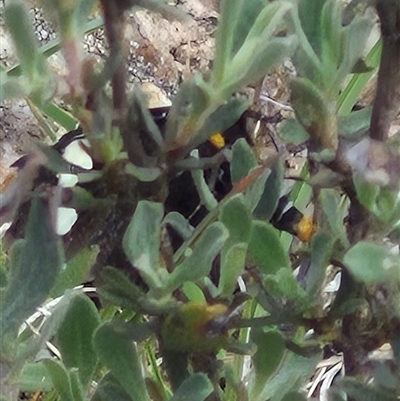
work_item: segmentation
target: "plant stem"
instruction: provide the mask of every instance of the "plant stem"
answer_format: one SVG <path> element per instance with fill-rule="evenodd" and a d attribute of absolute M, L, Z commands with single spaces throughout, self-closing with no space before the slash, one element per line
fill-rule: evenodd
<path fill-rule="evenodd" d="M 103 0 L 101 2 L 103 9 L 105 30 L 110 48 L 115 50 L 116 48 L 121 51 L 121 47 L 123 42 L 124 28 L 125 27 L 124 20 L 125 20 L 123 7 L 118 5 L 118 2 Z M 112 78 L 113 105 L 117 115 L 119 118 L 125 109 L 127 101 L 126 86 L 126 69 L 124 63 L 121 62 L 116 68 Z"/>
<path fill-rule="evenodd" d="M 382 53 L 380 66 L 378 74 L 378 82 L 376 98 L 374 103 L 371 120 L 370 138 L 378 140 L 385 141 L 388 137 L 391 122 L 400 110 L 400 2 L 397 0 L 377 0 L 376 8 L 381 22 L 382 42 Z"/>

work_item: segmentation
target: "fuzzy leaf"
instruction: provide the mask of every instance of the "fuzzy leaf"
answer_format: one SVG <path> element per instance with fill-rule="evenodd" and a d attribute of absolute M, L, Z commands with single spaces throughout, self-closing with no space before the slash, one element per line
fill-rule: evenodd
<path fill-rule="evenodd" d="M 331 149 L 336 149 L 338 140 L 337 136 L 336 117 L 334 113 L 334 109 L 329 98 L 323 93 L 319 87 L 310 80 L 306 78 L 294 78 L 290 83 L 292 102 L 293 107 L 295 110 L 297 118 L 309 134 L 311 138 L 319 147 Z"/>
<path fill-rule="evenodd" d="M 261 220 L 269 221 L 272 217 L 277 207 L 280 196 L 283 183 L 284 173 L 284 169 L 283 160 L 279 159 L 271 169 L 271 172 L 266 181 L 264 186 L 264 190 L 258 203 L 253 213 L 254 217 Z"/>
<path fill-rule="evenodd" d="M 299 283 L 291 270 L 286 268 L 281 268 L 278 272 L 267 276 L 264 281 L 264 287 L 268 293 L 276 298 L 278 298 L 285 302 L 289 301 L 292 306 L 291 309 L 291 313 L 300 315 L 302 313 L 310 306 L 309 297 Z"/>
<path fill-rule="evenodd" d="M 150 314 L 158 314 L 171 307 L 171 306 L 165 299 L 160 302 L 155 298 L 147 297 L 143 290 L 137 286 L 120 270 L 110 267 L 105 267 L 100 275 L 102 283 L 97 290 L 100 295 L 108 301 L 115 305 L 133 310 L 139 312 L 144 312 Z"/>
<path fill-rule="evenodd" d="M 229 248 L 226 252 L 222 253 L 221 260 L 221 269 L 219 282 L 218 287 L 221 296 L 231 296 L 235 289 L 237 282 L 238 277 L 244 272 L 245 265 L 247 252 L 247 243 L 236 243 Z"/>
<path fill-rule="evenodd" d="M 110 369 L 111 373 L 119 383 L 131 397 L 132 401 L 149 401 L 150 399 L 146 389 L 141 367 L 138 356 L 137 349 L 132 340 L 114 331 L 110 325 L 107 324 L 102 326 L 95 332 L 94 339 L 94 345 L 100 360 Z"/>
<path fill-rule="evenodd" d="M 213 392 L 214 388 L 212 384 L 208 378 L 204 373 L 195 373 L 186 379 L 179 387 L 174 394 L 170 401 L 184 401 L 188 400 L 193 401 L 203 401 Z"/>
<path fill-rule="evenodd" d="M 248 187 L 244 194 L 245 205 L 252 213 L 259 203 L 264 193 L 267 180 L 271 173 L 271 169 L 265 169 L 260 176 L 256 178 L 252 184 Z M 249 175 L 254 171 L 256 170 L 252 170 Z"/>
<path fill-rule="evenodd" d="M 336 73 L 336 70 L 342 58 L 341 52 L 342 46 L 342 18 L 341 5 L 335 0 L 327 0 L 321 12 L 321 17 L 320 21 L 321 31 L 321 58 L 325 67 L 331 70 L 330 73 Z"/>
<path fill-rule="evenodd" d="M 200 288 L 199 286 L 192 282 L 188 281 L 183 284 L 182 289 L 183 292 L 190 302 L 200 303 L 205 304 L 206 300 L 203 292 Z"/>
<path fill-rule="evenodd" d="M 282 400 L 283 401 L 307 401 L 308 399 L 303 393 L 299 392 L 288 392 Z"/>
<path fill-rule="evenodd" d="M 288 256 L 281 244 L 278 232 L 271 224 L 259 221 L 254 221 L 253 224 L 249 245 L 249 254 L 263 274 L 273 274 L 283 267 L 287 267 L 290 265 Z"/>
<path fill-rule="evenodd" d="M 232 56 L 232 52 L 236 52 L 236 48 L 243 42 L 250 26 L 250 25 L 245 27 L 238 23 L 240 20 L 243 9 L 243 0 L 222 0 L 220 6 L 220 17 L 216 37 L 216 47 L 213 70 L 212 71 L 212 81 L 214 85 L 219 85 L 224 78 Z M 245 14 L 244 19 L 248 19 L 250 23 L 254 20 L 252 15 L 250 13 L 250 18 Z M 236 26 L 238 28 L 236 34 L 234 34 Z"/>
<path fill-rule="evenodd" d="M 20 250 L 15 266 L 12 266 L 12 274 L 3 301 L 1 312 L 1 322 L 0 326 L 3 334 L 17 328 L 47 297 L 60 271 L 62 260 L 58 239 L 54 231 L 47 201 L 39 198 L 33 198 L 26 228 L 25 241 Z"/>
<path fill-rule="evenodd" d="M 269 400 L 274 401 L 281 401 L 287 393 L 298 390 L 302 387 L 304 382 L 314 370 L 316 365 L 321 359 L 321 353 L 317 352 L 312 355 L 305 357 L 287 351 L 284 357 L 281 361 L 280 367 L 275 371 L 266 384 L 262 393 L 260 394 L 259 401 Z"/>
<path fill-rule="evenodd" d="M 337 72 L 337 86 L 340 87 L 343 81 L 352 70 L 358 59 L 361 57 L 372 26 L 372 21 L 366 17 L 356 17 L 344 30 L 343 56 Z"/>
<path fill-rule="evenodd" d="M 371 211 L 373 210 L 376 203 L 376 200 L 379 194 L 380 190 L 379 186 L 371 184 L 365 181 L 360 174 L 356 173 L 352 175 L 353 177 L 354 184 L 359 202 L 366 208 Z"/>
<path fill-rule="evenodd" d="M 13 1 L 6 6 L 4 14 L 5 23 L 13 39 L 15 47 L 16 48 L 23 72 L 31 79 L 35 78 L 39 72 L 38 67 L 44 62 L 39 56 L 38 45 L 38 41 L 35 35 L 32 24 L 30 20 L 27 8 L 23 1 Z"/>
<path fill-rule="evenodd" d="M 253 150 L 248 144 L 244 138 L 241 138 L 236 141 L 232 147 L 232 159 L 230 167 L 231 171 L 231 179 L 234 184 L 238 182 L 242 179 L 247 176 L 251 169 L 253 169 L 257 165 L 257 161 Z"/>
<path fill-rule="evenodd" d="M 251 339 L 257 346 L 257 351 L 251 360 L 253 360 L 254 368 L 249 386 L 249 398 L 253 400 L 258 400 L 260 394 L 268 383 L 268 379 L 279 366 L 284 355 L 285 348 L 284 339 L 278 330 L 268 330 L 266 333 L 259 329 L 251 329 Z"/>
<path fill-rule="evenodd" d="M 287 119 L 278 124 L 277 128 L 280 137 L 286 142 L 291 143 L 297 145 L 303 143 L 309 139 L 309 134 L 305 129 L 297 120 L 293 119 Z"/>
<path fill-rule="evenodd" d="M 86 388 L 94 371 L 97 361 L 97 357 L 93 346 L 92 339 L 94 331 L 100 323 L 99 315 L 95 306 L 91 300 L 85 296 L 77 296 L 72 300 L 71 304 L 57 333 L 57 342 L 62 355 L 64 364 L 68 368 L 77 368 L 80 382 Z"/>
<path fill-rule="evenodd" d="M 192 178 L 197 190 L 200 200 L 201 204 L 205 206 L 208 211 L 212 211 L 218 206 L 218 202 L 215 198 L 210 189 L 205 179 L 203 170 L 199 169 L 194 169 L 196 170 L 191 171 Z"/>
<path fill-rule="evenodd" d="M 90 401 L 131 401 L 131 397 L 129 395 L 120 383 L 109 373 L 107 373 L 98 384 L 95 392 Z"/>
<path fill-rule="evenodd" d="M 69 373 L 65 367 L 61 362 L 54 360 L 47 359 L 43 361 L 43 362 L 50 376 L 55 389 L 60 397 L 64 401 L 81 401 L 74 398 Z"/>
<path fill-rule="evenodd" d="M 35 392 L 40 390 L 43 391 L 49 391 L 53 388 L 53 384 L 50 378 L 48 371 L 42 362 L 35 362 L 37 363 L 28 362 L 24 367 L 18 380 L 18 386 L 21 392 Z"/>
<path fill-rule="evenodd" d="M 179 149 L 184 147 L 195 140 L 195 137 L 199 129 L 199 122 L 203 114 L 210 104 L 212 95 L 211 88 L 204 80 L 200 74 L 196 74 L 190 80 L 185 82 L 181 87 L 175 98 L 168 115 L 166 126 L 165 136 L 166 146 L 168 151 Z M 208 139 L 209 137 L 200 139 L 200 143 Z M 197 143 L 194 147 L 198 145 Z"/>
<path fill-rule="evenodd" d="M 274 38 L 270 40 L 266 40 L 262 37 L 258 38 L 254 38 L 246 42 L 231 62 L 229 77 L 223 85 L 223 90 L 225 94 L 229 95 L 243 87 L 255 82 L 262 77 L 273 67 L 281 62 L 286 57 L 290 55 L 295 42 L 295 37 L 294 35 L 284 38 Z"/>
<path fill-rule="evenodd" d="M 231 198 L 224 203 L 221 210 L 219 219 L 229 231 L 229 238 L 228 243 L 230 244 L 240 242 L 248 242 L 250 237 L 252 220 L 251 218 L 251 214 L 243 201 L 243 196 L 239 195 Z"/>
<path fill-rule="evenodd" d="M 161 223 L 163 216 L 163 204 L 146 201 L 140 201 L 123 238 L 123 248 L 129 260 L 139 271 L 141 275 L 150 288 L 162 288 L 163 282 L 160 273 L 160 257 L 159 253 L 160 245 Z"/>
<path fill-rule="evenodd" d="M 241 7 L 235 24 L 234 25 L 234 32 L 232 33 L 233 43 L 232 48 L 232 52 L 230 56 L 234 55 L 240 48 L 243 44 L 250 30 L 260 13 L 265 7 L 265 0 L 255 0 L 249 1 L 241 2 Z M 227 4 L 231 3 L 230 1 L 226 1 Z M 228 22 L 232 25 L 232 20 Z"/>
<path fill-rule="evenodd" d="M 366 132 L 370 125 L 371 113 L 372 111 L 370 107 L 364 107 L 366 108 L 352 112 L 348 115 L 340 117 L 338 122 L 339 128 L 339 135 L 344 137 L 349 138 L 359 135 Z"/>
<path fill-rule="evenodd" d="M 346 392 L 346 394 L 356 401 L 396 401 L 398 398 L 395 391 L 389 391 L 385 389 L 372 385 L 368 385 L 362 382 L 358 381 L 354 378 L 346 378 L 338 383 L 340 388 Z"/>
<path fill-rule="evenodd" d="M 171 291 L 181 286 L 186 281 L 195 281 L 207 276 L 211 269 L 212 262 L 222 247 L 228 237 L 228 231 L 221 223 L 217 222 L 209 226 L 200 237 L 190 255 L 180 264 L 176 267 L 174 271 L 170 274 L 167 288 Z"/>
<path fill-rule="evenodd" d="M 50 293 L 51 298 L 55 298 L 62 295 L 66 289 L 70 289 L 88 280 L 89 273 L 100 250 L 96 246 L 90 249 L 88 248 L 81 251 L 70 260 L 64 270 L 62 270 L 57 279 L 55 284 Z"/>
<path fill-rule="evenodd" d="M 345 242 L 347 242 L 347 236 L 344 221 L 347 210 L 343 210 L 343 206 L 341 204 L 341 199 L 340 195 L 338 191 L 334 189 L 321 189 L 320 194 L 320 199 L 322 208 L 328 221 L 330 232 L 333 236 L 340 239 Z"/>
<path fill-rule="evenodd" d="M 320 34 L 321 27 L 319 23 L 322 12 L 327 0 L 314 1 L 304 0 L 300 0 L 298 3 L 299 16 L 301 23 L 302 28 L 306 36 L 312 47 L 317 55 L 321 55 L 322 45 L 322 38 Z"/>
<path fill-rule="evenodd" d="M 272 35 L 278 28 L 282 22 L 283 17 L 289 10 L 292 6 L 291 2 L 285 1 L 278 2 L 274 2 L 268 3 L 261 11 L 258 15 L 254 23 L 249 32 L 244 45 L 245 46 L 247 41 L 254 38 L 258 38 L 262 37 L 265 41 L 269 41 L 269 39 Z"/>
<path fill-rule="evenodd" d="M 355 278 L 368 284 L 377 283 L 381 283 L 392 279 L 396 281 L 400 281 L 400 256 L 391 254 L 383 247 L 372 242 L 360 241 L 349 250 L 345 255 L 343 261 L 344 263 Z"/>
<path fill-rule="evenodd" d="M 29 86 L 23 77 L 17 77 L 19 78 L 12 77 L 8 77 L 6 73 L 0 72 L 0 81 L 1 85 L 0 98 L 0 102 L 4 102 L 6 100 L 18 98 L 25 96 L 29 93 Z"/>
<path fill-rule="evenodd" d="M 320 294 L 319 293 L 320 286 L 325 276 L 325 272 L 331 256 L 334 242 L 334 237 L 330 234 L 322 233 L 318 233 L 313 236 L 311 243 L 312 250 L 311 255 L 311 261 L 306 280 L 306 290 L 312 299 L 317 299 Z"/>
<path fill-rule="evenodd" d="M 196 136 L 190 143 L 188 147 L 189 151 L 206 141 L 210 138 L 210 136 L 217 132 L 224 132 L 228 128 L 232 126 L 249 107 L 248 101 L 246 99 L 239 97 L 231 97 L 226 103 L 222 105 L 213 113 L 208 117 Z"/>
<path fill-rule="evenodd" d="M 163 220 L 163 225 L 169 225 L 175 229 L 182 237 L 185 240 L 189 238 L 192 234 L 194 230 L 194 229 L 183 215 L 177 212 L 171 212 L 167 214 Z"/>

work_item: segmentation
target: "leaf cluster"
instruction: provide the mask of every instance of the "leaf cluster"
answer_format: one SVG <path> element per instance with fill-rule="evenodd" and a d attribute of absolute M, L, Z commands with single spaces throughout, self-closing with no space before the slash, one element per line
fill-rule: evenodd
<path fill-rule="evenodd" d="M 13 39 L 21 63 L 9 69 L 1 68 L 1 100 L 24 96 L 38 112 L 45 130 L 52 135 L 50 120 L 71 131 L 53 146 L 42 145 L 18 162 L 19 176 L 2 201 L 1 218 L 13 220 L 12 231 L 16 238 L 8 252 L 7 266 L 1 266 L 1 368 L 5 373 L 1 383 L 1 397 L 8 400 L 16 399 L 19 391 L 42 391 L 45 400 L 77 401 L 140 400 L 164 401 L 305 400 L 304 386 L 322 357 L 323 349 L 344 354 L 346 377 L 331 390 L 331 399 L 397 399 L 400 389 L 396 378 L 400 371 L 400 258 L 399 254 L 400 190 L 395 174 L 400 155 L 388 142 L 370 139 L 371 109 L 351 110 L 365 83 L 379 63 L 379 43 L 362 59 L 371 25 L 369 15 L 360 13 L 345 21 L 340 1 L 222 0 L 213 68 L 205 75 L 198 73 L 183 83 L 163 124 L 157 122 L 138 88 L 129 94 L 124 79 L 123 34 L 125 14 L 135 6 L 159 12 L 165 17 L 182 19 L 180 12 L 160 1 L 101 1 L 103 18 L 88 21 L 95 0 L 41 1 L 58 26 L 59 39 L 42 49 L 37 45 L 24 3 L 14 0 L 5 8 L 5 23 Z M 214 133 L 224 133 L 238 121 L 250 104 L 236 92 L 261 78 L 289 57 L 297 73 L 288 83 L 295 117 L 280 123 L 279 133 L 284 142 L 302 145 L 308 150 L 303 171 L 289 191 L 282 154 L 260 163 L 249 141 L 241 137 L 208 158 L 200 151 Z M 188 176 L 202 214 L 196 224 L 182 208 L 170 209 L 173 180 Z M 109 57 L 99 67 L 84 58 L 81 40 L 84 33 L 103 25 L 109 43 Z M 66 161 L 62 154 L 69 143 L 85 138 L 81 145 L 90 156 L 94 167 L 88 170 Z M 373 362 L 374 385 L 368 385 L 364 373 L 371 351 L 388 342 L 394 354 L 389 362 Z M 72 208 L 78 212 L 78 222 L 64 238 L 57 234 L 57 217 L 61 208 Z M 45 59 L 61 48 L 69 72 L 63 78 L 50 73 Z M 72 115 L 62 110 L 52 99 L 60 86 L 67 86 Z M 208 177 L 229 175 L 229 188 L 220 196 Z M 289 199 L 299 220 L 291 219 L 289 231 L 281 221 L 289 216 L 281 200 Z M 333 298 L 326 297 L 330 272 L 341 275 Z M 313 218 L 304 216 L 308 204 L 313 204 Z M 63 184 L 66 175 L 73 176 L 73 185 Z"/>

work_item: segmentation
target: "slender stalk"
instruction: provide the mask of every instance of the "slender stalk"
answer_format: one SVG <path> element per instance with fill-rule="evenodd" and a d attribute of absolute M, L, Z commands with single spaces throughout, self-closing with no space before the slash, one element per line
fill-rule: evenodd
<path fill-rule="evenodd" d="M 378 74 L 378 81 L 376 98 L 374 104 L 371 119 L 370 137 L 377 140 L 384 141 L 388 138 L 391 121 L 392 121 L 400 110 L 400 1 L 396 0 L 377 0 L 376 8 L 381 22 L 382 42 L 382 52 L 380 66 Z"/>
<path fill-rule="evenodd" d="M 291 317 L 283 313 L 282 315 L 259 317 L 245 319 L 233 320 L 229 325 L 229 329 L 236 328 L 263 327 L 282 324 L 292 323 L 296 324 L 309 325 L 311 322 L 299 317 Z"/>
<path fill-rule="evenodd" d="M 165 399 L 169 398 L 172 396 L 171 392 L 166 385 L 162 377 L 161 370 L 160 372 L 160 367 L 158 366 L 153 348 L 152 341 L 150 340 L 148 341 L 147 341 L 145 346 L 151 367 L 153 371 L 155 378 L 159 385 Z"/>
<path fill-rule="evenodd" d="M 121 47 L 122 47 L 125 23 L 124 8 L 119 6 L 117 2 L 105 0 L 100 0 L 103 8 L 105 31 L 110 49 L 122 51 Z M 126 85 L 127 80 L 126 77 L 126 67 L 122 61 L 119 66 L 117 66 L 112 78 L 112 83 L 113 103 L 117 116 L 120 117 L 126 107 L 127 100 Z"/>

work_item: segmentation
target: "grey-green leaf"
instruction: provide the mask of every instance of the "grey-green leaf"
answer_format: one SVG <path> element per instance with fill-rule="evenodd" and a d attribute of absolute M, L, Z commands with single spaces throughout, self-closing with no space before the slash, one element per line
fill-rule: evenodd
<path fill-rule="evenodd" d="M 162 204 L 146 201 L 140 201 L 137 206 L 136 210 L 128 227 L 123 238 L 123 248 L 129 260 L 139 271 L 142 277 L 150 288 L 162 288 L 162 279 L 160 276 L 160 258 L 159 253 L 160 245 L 161 223 L 164 213 Z"/>
<path fill-rule="evenodd" d="M 92 301 L 87 296 L 81 295 L 73 299 L 64 319 L 57 332 L 57 343 L 62 355 L 64 364 L 68 368 L 77 368 L 80 381 L 84 387 L 88 384 L 96 366 L 97 362 L 97 356 L 94 349 L 92 339 L 94 331 L 100 323 L 98 311 Z"/>
<path fill-rule="evenodd" d="M 325 271 L 331 256 L 335 238 L 330 234 L 322 232 L 317 234 L 312 238 L 311 245 L 312 249 L 310 266 L 307 273 L 306 284 L 306 290 L 311 298 L 312 299 L 316 299 L 319 295 L 319 289 L 325 275 Z"/>
<path fill-rule="evenodd" d="M 203 170 L 199 169 L 194 169 L 196 170 L 191 171 L 192 178 L 197 190 L 200 200 L 201 204 L 205 206 L 208 211 L 214 210 L 218 206 L 218 202 L 215 198 L 208 185 L 205 179 Z"/>
<path fill-rule="evenodd" d="M 237 282 L 238 277 L 244 272 L 244 270 L 247 252 L 247 243 L 236 243 L 230 247 L 227 251 L 222 254 L 221 259 L 221 269 L 219 282 L 218 287 L 221 296 L 226 296 L 228 297 L 232 295 L 235 289 Z"/>
<path fill-rule="evenodd" d="M 90 401 L 131 401 L 131 397 L 129 395 L 126 391 L 112 375 L 109 373 L 107 373 L 98 384 L 95 392 Z"/>
<path fill-rule="evenodd" d="M 135 310 L 136 311 L 142 311 L 145 301 L 144 302 L 145 295 L 143 291 L 131 281 L 129 279 L 122 271 L 112 267 L 105 267 L 103 271 L 101 272 L 100 277 L 103 283 L 97 290 L 100 295 L 108 301 L 117 306 Z"/>
<path fill-rule="evenodd" d="M 24 367 L 18 379 L 18 386 L 20 391 L 27 392 L 45 391 L 49 391 L 53 388 L 53 384 L 50 378 L 48 371 L 42 362 L 28 362 Z"/>
<path fill-rule="evenodd" d="M 239 195 L 231 198 L 226 201 L 221 208 L 220 216 L 220 220 L 229 231 L 229 243 L 242 242 L 248 242 L 250 237 L 252 220 L 250 212 L 244 203 L 243 195 Z"/>
<path fill-rule="evenodd" d="M 354 111 L 347 115 L 339 117 L 338 123 L 339 129 L 339 135 L 348 138 L 356 138 L 361 135 L 365 134 L 368 129 L 370 125 L 371 113 L 371 107 L 366 107 L 360 110 Z"/>
<path fill-rule="evenodd" d="M 319 146 L 323 148 L 335 149 L 337 145 L 337 129 L 333 105 L 330 98 L 322 91 L 320 87 L 307 78 L 294 78 L 290 83 L 292 105 L 295 110 L 297 118 L 309 134 L 312 140 Z"/>
<path fill-rule="evenodd" d="M 341 194 L 335 189 L 320 189 L 320 198 L 322 209 L 326 217 L 329 226 L 330 232 L 333 236 L 341 240 L 345 243 L 347 243 L 347 236 L 345 227 L 344 222 L 345 216 L 347 212 L 347 208 L 342 203 Z"/>
<path fill-rule="evenodd" d="M 133 401 L 148 401 L 150 400 L 142 373 L 142 369 L 140 364 L 136 346 L 132 340 L 116 332 L 110 325 L 105 324 L 96 331 L 94 337 L 94 345 L 100 359 L 110 370 L 113 376 L 130 396 Z"/>
<path fill-rule="evenodd" d="M 232 183 L 237 183 L 249 173 L 251 169 L 257 165 L 257 160 L 254 152 L 243 137 L 236 141 L 232 147 L 232 159 L 230 169 L 231 167 L 231 175 Z"/>
<path fill-rule="evenodd" d="M 232 61 L 229 77 L 224 84 L 224 93 L 229 94 L 233 93 L 241 88 L 254 82 L 265 75 L 272 67 L 280 63 L 285 57 L 289 56 L 292 51 L 295 40 L 294 35 L 283 38 L 274 38 L 270 40 L 266 40 L 262 37 L 258 38 L 254 38 L 245 43 Z"/>
<path fill-rule="evenodd" d="M 391 254 L 386 248 L 372 242 L 360 241 L 349 250 L 345 255 L 343 261 L 346 266 L 355 277 L 355 278 L 368 284 L 385 282 L 392 279 L 400 281 L 400 256 Z"/>
<path fill-rule="evenodd" d="M 186 240 L 193 234 L 194 229 L 190 224 L 188 220 L 181 214 L 177 212 L 170 212 L 164 217 L 163 222 L 164 225 L 169 225 L 175 229 L 182 237 L 185 241 Z"/>
<path fill-rule="evenodd" d="M 21 63 L 21 66 L 24 73 L 32 79 L 38 74 L 38 63 L 39 57 L 38 42 L 31 23 L 26 5 L 21 1 L 13 1 L 5 7 L 4 17 L 6 26 L 10 32 Z"/>
<path fill-rule="evenodd" d="M 249 245 L 249 254 L 263 274 L 269 274 L 276 273 L 280 268 L 289 266 L 290 265 L 288 256 L 281 244 L 278 232 L 271 224 L 260 221 L 254 221 L 253 224 Z"/>
<path fill-rule="evenodd" d="M 281 195 L 284 176 L 284 167 L 283 160 L 279 159 L 271 169 L 271 172 L 267 179 L 265 183 L 264 190 L 258 203 L 253 213 L 255 218 L 262 220 L 269 221 L 272 217 L 277 207 L 279 199 Z"/>
<path fill-rule="evenodd" d="M 71 383 L 68 371 L 62 363 L 55 360 L 47 359 L 43 361 L 43 362 L 50 376 L 54 386 L 59 396 L 62 401 L 76 401 L 72 392 Z"/>
<path fill-rule="evenodd" d="M 277 128 L 279 136 L 285 141 L 297 145 L 303 143 L 309 139 L 309 134 L 301 124 L 295 119 L 287 119 L 278 124 Z"/>
<path fill-rule="evenodd" d="M 232 52 L 232 56 L 236 53 L 242 45 L 255 21 L 265 6 L 265 1 L 261 0 L 255 0 L 249 1 L 241 2 L 240 12 L 238 13 L 238 17 L 234 26 L 234 31 L 232 35 L 233 39 Z M 228 5 L 229 1 L 226 2 Z M 229 22 L 232 24 L 232 21 Z"/>
<path fill-rule="evenodd" d="M 180 386 L 176 391 L 170 401 L 203 401 L 213 392 L 214 388 L 212 384 L 208 378 L 204 373 L 195 373 L 186 379 Z"/>
<path fill-rule="evenodd" d="M 259 329 L 251 329 L 251 339 L 257 346 L 257 351 L 251 360 L 253 360 L 254 368 L 249 386 L 249 397 L 253 400 L 258 400 L 260 394 L 268 383 L 268 379 L 278 367 L 284 354 L 285 348 L 284 339 L 278 330 L 269 330 L 265 332 Z"/>
<path fill-rule="evenodd" d="M 398 398 L 395 391 L 388 391 L 385 389 L 372 385 L 368 385 L 354 378 L 348 378 L 350 377 L 344 379 L 338 384 L 340 388 L 346 392 L 346 394 L 356 401 L 394 401 L 398 400 Z"/>
<path fill-rule="evenodd" d="M 259 401 L 269 400 L 274 401 L 281 401 L 287 393 L 300 389 L 304 382 L 314 370 L 316 365 L 321 359 L 321 352 L 316 352 L 315 354 L 305 357 L 286 351 L 284 358 L 282 358 L 280 366 L 273 374 L 261 394 L 260 393 Z"/>
<path fill-rule="evenodd" d="M 224 225 L 218 222 L 217 222 L 210 225 L 204 232 L 199 239 L 188 257 L 180 264 L 176 267 L 174 271 L 170 274 L 167 288 L 171 291 L 179 287 L 186 281 L 195 281 L 207 276 L 211 269 L 212 262 L 224 244 L 228 237 L 228 232 Z"/>
<path fill-rule="evenodd" d="M 98 247 L 91 247 L 83 250 L 73 257 L 67 264 L 64 270 L 62 270 L 57 279 L 55 284 L 50 293 L 51 298 L 55 298 L 62 295 L 66 289 L 70 289 L 88 280 L 89 273 L 94 263 L 99 252 Z"/>
<path fill-rule="evenodd" d="M 209 139 L 211 135 L 217 132 L 223 132 L 230 127 L 236 122 L 249 106 L 248 101 L 242 97 L 234 97 L 232 96 L 226 103 L 222 105 L 213 113 L 208 117 L 196 136 L 190 143 L 187 148 L 190 151 L 202 143 Z"/>
<path fill-rule="evenodd" d="M 1 312 L 1 329 L 3 334 L 17 328 L 47 297 L 57 278 L 62 262 L 59 240 L 54 231 L 50 214 L 50 207 L 46 199 L 34 198 L 30 209 L 25 236 L 25 241 L 21 248 L 15 264 L 12 268 L 12 274 L 3 301 Z"/>

